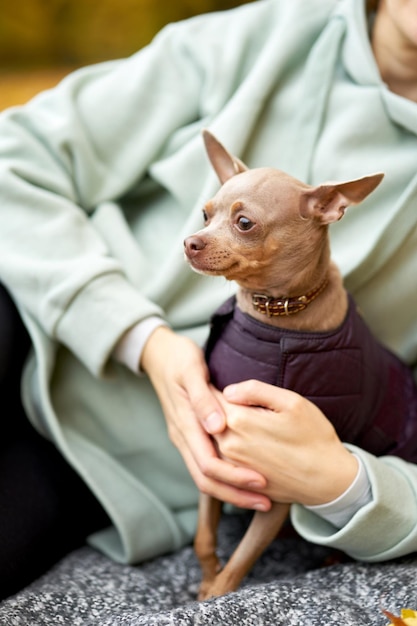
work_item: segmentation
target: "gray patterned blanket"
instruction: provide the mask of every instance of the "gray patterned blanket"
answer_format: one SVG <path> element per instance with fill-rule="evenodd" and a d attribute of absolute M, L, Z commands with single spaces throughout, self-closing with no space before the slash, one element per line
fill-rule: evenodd
<path fill-rule="evenodd" d="M 237 592 L 201 603 L 195 602 L 200 576 L 200 570 L 191 547 L 137 566 L 127 566 L 114 563 L 88 546 L 73 552 L 37 581 L 16 595 L 0 603 L 0 626 L 6 626 L 186 626 L 190 625 L 231 626 L 317 626 L 386 626 L 389 622 L 382 612 L 383 608 L 399 616 L 401 608 L 417 609 L 417 556 L 380 564 L 366 564 L 350 561 L 327 549 L 307 543 L 289 530 L 277 539 L 264 554 Z M 240 538 L 249 519 L 246 515 L 231 515 L 223 517 L 219 535 L 219 556 L 226 559 Z"/>

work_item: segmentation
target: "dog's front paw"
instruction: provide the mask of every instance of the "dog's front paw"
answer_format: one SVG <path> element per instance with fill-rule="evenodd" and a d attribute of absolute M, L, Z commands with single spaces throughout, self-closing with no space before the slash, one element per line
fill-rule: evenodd
<path fill-rule="evenodd" d="M 199 588 L 197 597 L 198 601 L 202 601 L 207 600 L 216 595 L 220 595 L 222 594 L 217 594 L 213 592 L 216 586 L 216 579 L 218 574 L 221 570 L 220 566 L 215 575 L 203 578 Z"/>
<path fill-rule="evenodd" d="M 222 596 L 226 594 L 236 590 L 236 585 L 232 584 L 231 581 L 228 581 L 220 574 L 213 579 L 204 581 L 204 579 L 200 586 L 198 594 L 198 601 L 208 600 L 212 598 Z"/>
<path fill-rule="evenodd" d="M 203 581 L 200 586 L 199 590 L 198 591 L 197 599 L 198 601 L 202 601 L 210 599 L 212 596 L 210 592 L 211 587 L 213 582 Z"/>

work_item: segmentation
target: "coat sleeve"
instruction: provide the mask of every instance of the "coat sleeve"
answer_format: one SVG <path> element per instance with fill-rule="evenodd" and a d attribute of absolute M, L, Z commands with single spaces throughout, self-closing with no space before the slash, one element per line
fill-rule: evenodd
<path fill-rule="evenodd" d="M 355 559 L 371 562 L 386 561 L 417 551 L 417 466 L 394 456 L 389 456 L 377 458 L 349 444 L 350 449 L 360 456 L 365 466 L 371 483 L 373 498 L 368 504 L 361 508 L 345 526 L 339 529 L 320 518 L 300 505 L 293 505 L 291 515 L 295 528 L 304 538 L 315 543 L 334 547 L 343 551 Z"/>
<path fill-rule="evenodd" d="M 53 89 L 40 94 L 24 107 L 9 109 L 0 116 L 0 279 L 9 289 L 21 308 L 39 324 L 48 336 L 68 346 L 97 375 L 118 339 L 133 324 L 151 315 L 161 315 L 159 308 L 144 298 L 128 281 L 119 262 L 112 256 L 90 217 L 99 203 L 120 198 L 146 174 L 147 167 L 158 154 L 173 131 L 196 120 L 200 116 L 201 73 L 183 41 L 180 28 L 166 27 L 151 45 L 125 60 L 100 64 L 74 72 Z"/>

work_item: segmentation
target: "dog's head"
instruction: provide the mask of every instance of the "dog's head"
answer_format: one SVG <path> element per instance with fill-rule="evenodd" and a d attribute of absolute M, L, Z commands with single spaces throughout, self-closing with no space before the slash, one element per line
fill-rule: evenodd
<path fill-rule="evenodd" d="M 313 255 L 319 254 L 321 245 L 327 238 L 327 225 L 342 218 L 347 206 L 361 202 L 379 183 L 384 176 L 380 173 L 344 183 L 327 183 L 314 187 L 304 183 L 278 169 L 270 168 L 248 169 L 244 163 L 230 154 L 210 132 L 204 131 L 204 140 L 210 161 L 221 183 L 221 187 L 214 197 L 206 203 L 203 209 L 204 228 L 184 240 L 185 255 L 192 268 L 198 272 L 211 275 L 221 275 L 248 288 L 258 288 L 276 278 L 278 272 L 291 272 L 295 263 L 305 263 Z"/>

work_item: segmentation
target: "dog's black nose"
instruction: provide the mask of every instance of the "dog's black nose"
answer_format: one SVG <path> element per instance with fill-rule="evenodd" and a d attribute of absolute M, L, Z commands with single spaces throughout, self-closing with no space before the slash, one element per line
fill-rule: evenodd
<path fill-rule="evenodd" d="M 195 255 L 206 247 L 206 244 L 202 238 L 193 234 L 192 236 L 188 237 L 184 240 L 184 246 L 186 255 L 190 258 Z"/>

